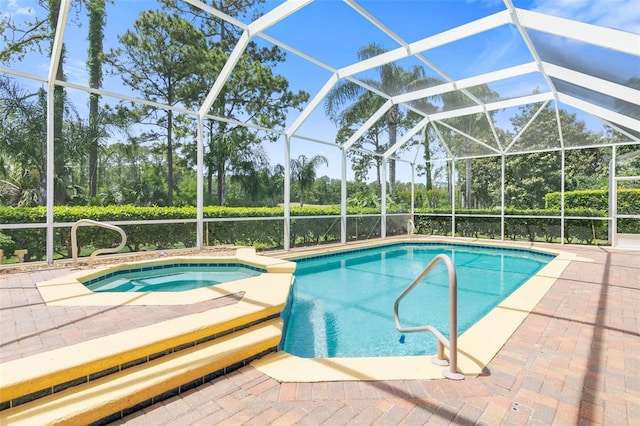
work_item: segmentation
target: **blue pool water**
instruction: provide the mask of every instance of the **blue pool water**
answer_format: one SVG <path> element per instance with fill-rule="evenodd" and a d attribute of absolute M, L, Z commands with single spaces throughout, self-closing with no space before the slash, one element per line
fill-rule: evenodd
<path fill-rule="evenodd" d="M 298 260 L 291 300 L 284 314 L 286 322 L 283 349 L 291 354 L 306 358 L 403 356 L 435 354 L 437 341 L 431 333 L 416 333 L 402 334 L 397 331 L 393 319 L 393 306 L 396 298 L 422 271 L 436 255 L 443 253 L 451 257 L 456 267 L 458 286 L 458 336 L 464 332 L 531 277 L 552 259 L 553 255 L 523 250 L 475 247 L 463 245 L 426 243 L 422 244 L 399 244 L 332 255 Z M 405 328 L 431 324 L 448 337 L 448 275 L 445 265 L 441 263 L 399 304 L 400 322 Z"/>
<path fill-rule="evenodd" d="M 97 292 L 151 292 L 155 291 L 170 292 L 184 291 L 252 277 L 259 275 L 264 271 L 243 265 L 210 263 L 208 264 L 173 264 L 145 267 L 122 271 L 117 271 L 84 283 L 90 290 Z"/>

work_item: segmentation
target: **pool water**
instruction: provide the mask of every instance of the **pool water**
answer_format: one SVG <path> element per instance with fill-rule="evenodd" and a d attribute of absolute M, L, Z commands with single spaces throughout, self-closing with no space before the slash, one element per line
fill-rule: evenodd
<path fill-rule="evenodd" d="M 443 253 L 451 257 L 456 267 L 458 290 L 458 335 L 463 333 L 536 273 L 554 257 L 550 255 L 526 250 L 487 248 L 464 245 L 427 243 L 423 244 L 399 244 L 334 255 L 299 260 L 289 303 L 284 315 L 286 322 L 283 349 L 291 354 L 307 358 L 402 356 L 435 354 L 437 341 L 430 332 L 400 334 L 395 328 L 393 310 L 395 299 L 423 270 L 436 255 Z M 433 271 L 399 304 L 400 323 L 406 328 L 431 324 L 448 337 L 449 304 L 448 275 L 445 265 L 440 262 Z"/>
<path fill-rule="evenodd" d="M 84 283 L 86 287 L 95 292 L 176 292 L 211 286 L 222 283 L 253 277 L 262 274 L 260 270 L 241 265 L 231 264 L 175 264 L 149 267 L 115 272 Z"/>

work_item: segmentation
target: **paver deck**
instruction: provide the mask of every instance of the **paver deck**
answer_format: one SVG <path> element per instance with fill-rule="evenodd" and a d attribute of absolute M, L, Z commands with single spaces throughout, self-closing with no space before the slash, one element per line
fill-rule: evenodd
<path fill-rule="evenodd" d="M 558 248 L 578 255 L 487 367 L 483 375 L 457 382 L 445 380 L 365 381 L 305 383 L 280 383 L 249 366 L 131 415 L 115 423 L 128 425 L 293 424 L 485 424 L 573 425 L 577 424 L 628 425 L 640 424 L 640 251 L 584 246 L 534 244 L 541 248 Z M 176 306 L 61 307 L 44 306 L 34 283 L 70 273 L 68 268 L 58 268 L 0 275 L 0 363 L 112 333 L 213 308 L 218 301 Z"/>

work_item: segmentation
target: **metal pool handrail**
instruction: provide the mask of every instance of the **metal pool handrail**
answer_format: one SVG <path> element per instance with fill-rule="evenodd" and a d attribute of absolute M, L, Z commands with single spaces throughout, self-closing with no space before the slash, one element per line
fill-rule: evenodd
<path fill-rule="evenodd" d="M 81 219 L 74 223 L 71 229 L 72 256 L 73 262 L 73 266 L 77 268 L 78 260 L 78 250 L 76 234 L 78 226 L 96 226 L 116 231 L 122 236 L 122 240 L 119 246 L 115 248 L 98 249 L 91 254 L 89 258 L 89 267 L 92 268 L 95 257 L 99 254 L 110 253 L 115 253 L 121 250 L 125 246 L 127 239 L 126 234 L 123 229 L 115 225 L 100 222 L 88 219 Z"/>
<path fill-rule="evenodd" d="M 407 232 L 410 236 L 411 235 L 415 233 L 415 224 L 413 220 L 412 219 L 408 219 L 407 226 Z"/>
<path fill-rule="evenodd" d="M 443 375 L 447 378 L 455 380 L 461 380 L 465 378 L 464 374 L 459 373 L 457 367 L 457 276 L 453 262 L 450 257 L 444 254 L 439 254 L 434 258 L 422 272 L 397 298 L 394 304 L 394 318 L 396 329 L 400 332 L 411 332 L 430 331 L 438 340 L 437 356 L 432 358 L 432 362 L 437 365 L 449 365 L 449 369 L 444 371 Z M 398 310 L 400 301 L 420 283 L 431 271 L 439 261 L 443 262 L 447 268 L 448 272 L 450 303 L 450 311 L 449 320 L 450 326 L 450 341 L 431 325 L 403 328 L 400 323 Z M 449 349 L 449 360 L 446 359 L 444 352 L 445 347 Z"/>

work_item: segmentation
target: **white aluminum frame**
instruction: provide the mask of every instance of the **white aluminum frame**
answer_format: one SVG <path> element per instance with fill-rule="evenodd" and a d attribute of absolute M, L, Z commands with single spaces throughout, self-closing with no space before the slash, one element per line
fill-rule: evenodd
<path fill-rule="evenodd" d="M 630 117 L 561 92 L 554 86 L 552 78 L 600 92 L 636 105 L 640 105 L 640 90 L 614 83 L 541 60 L 528 34 L 530 29 L 639 57 L 640 35 L 548 15 L 515 7 L 511 0 L 504 0 L 505 10 L 493 14 L 411 43 L 405 41 L 367 11 L 365 7 L 353 0 L 344 0 L 345 4 L 382 32 L 398 43 L 400 47 L 374 57 L 337 69 L 264 33 L 269 28 L 310 4 L 314 0 L 287 0 L 248 25 L 198 0 L 184 0 L 189 4 L 213 15 L 241 29 L 242 35 L 197 112 L 178 106 L 171 106 L 58 80 L 56 75 L 72 0 L 62 0 L 47 77 L 1 68 L 0 72 L 47 83 L 47 190 L 46 207 L 47 262 L 53 263 L 54 224 L 53 210 L 54 154 L 53 92 L 56 85 L 197 116 L 197 248 L 203 245 L 203 141 L 203 123 L 205 119 L 226 121 L 256 129 L 284 135 L 285 186 L 284 191 L 285 250 L 289 248 L 290 198 L 290 145 L 293 138 L 336 146 L 333 142 L 317 140 L 298 133 L 301 127 L 336 84 L 345 79 L 387 99 L 383 106 L 340 147 L 342 159 L 341 216 L 341 240 L 346 243 L 346 153 L 392 106 L 398 105 L 423 115 L 423 119 L 382 155 L 384 165 L 401 148 L 430 123 L 435 130 L 436 137 L 447 153 L 447 161 L 454 163 L 466 157 L 453 154 L 438 130 L 439 125 L 447 127 L 502 157 L 502 178 L 504 187 L 504 157 L 517 152 L 524 154 L 540 150 L 517 150 L 517 141 L 550 101 L 554 101 L 563 164 L 565 146 L 559 116 L 559 103 L 564 104 L 583 111 L 629 137 L 629 143 L 640 143 L 640 117 Z M 238 122 L 209 114 L 209 110 L 247 46 L 255 38 L 261 38 L 331 73 L 330 77 L 288 128 L 283 131 Z M 449 77 L 423 55 L 426 51 L 500 27 L 514 24 L 531 54 L 532 62 L 458 80 Z M 394 96 L 383 93 L 358 80 L 356 75 L 411 56 L 415 57 L 447 81 L 440 85 Z M 483 103 L 469 92 L 468 88 L 532 73 L 541 73 L 551 91 L 493 102 Z M 501 141 L 488 112 L 539 102 L 543 105 L 512 141 Z M 426 97 L 440 95 L 459 90 L 472 100 L 475 105 L 448 111 L 429 114 L 416 110 L 410 102 Z M 490 143 L 474 138 L 442 121 L 469 114 L 484 114 L 491 126 L 494 140 Z M 386 236 L 386 188 L 383 184 L 381 191 L 381 234 Z M 455 201 L 452 206 L 452 229 L 455 233 Z M 502 199 L 502 233 L 504 237 L 504 189 Z M 416 150 L 414 161 L 410 162 L 413 173 L 418 151 Z M 562 173 L 562 192 L 564 196 L 564 167 Z M 560 214 L 564 224 L 564 208 Z M 386 169 L 382 169 L 386 182 Z M 0 229 L 14 227 L 2 225 Z"/>

